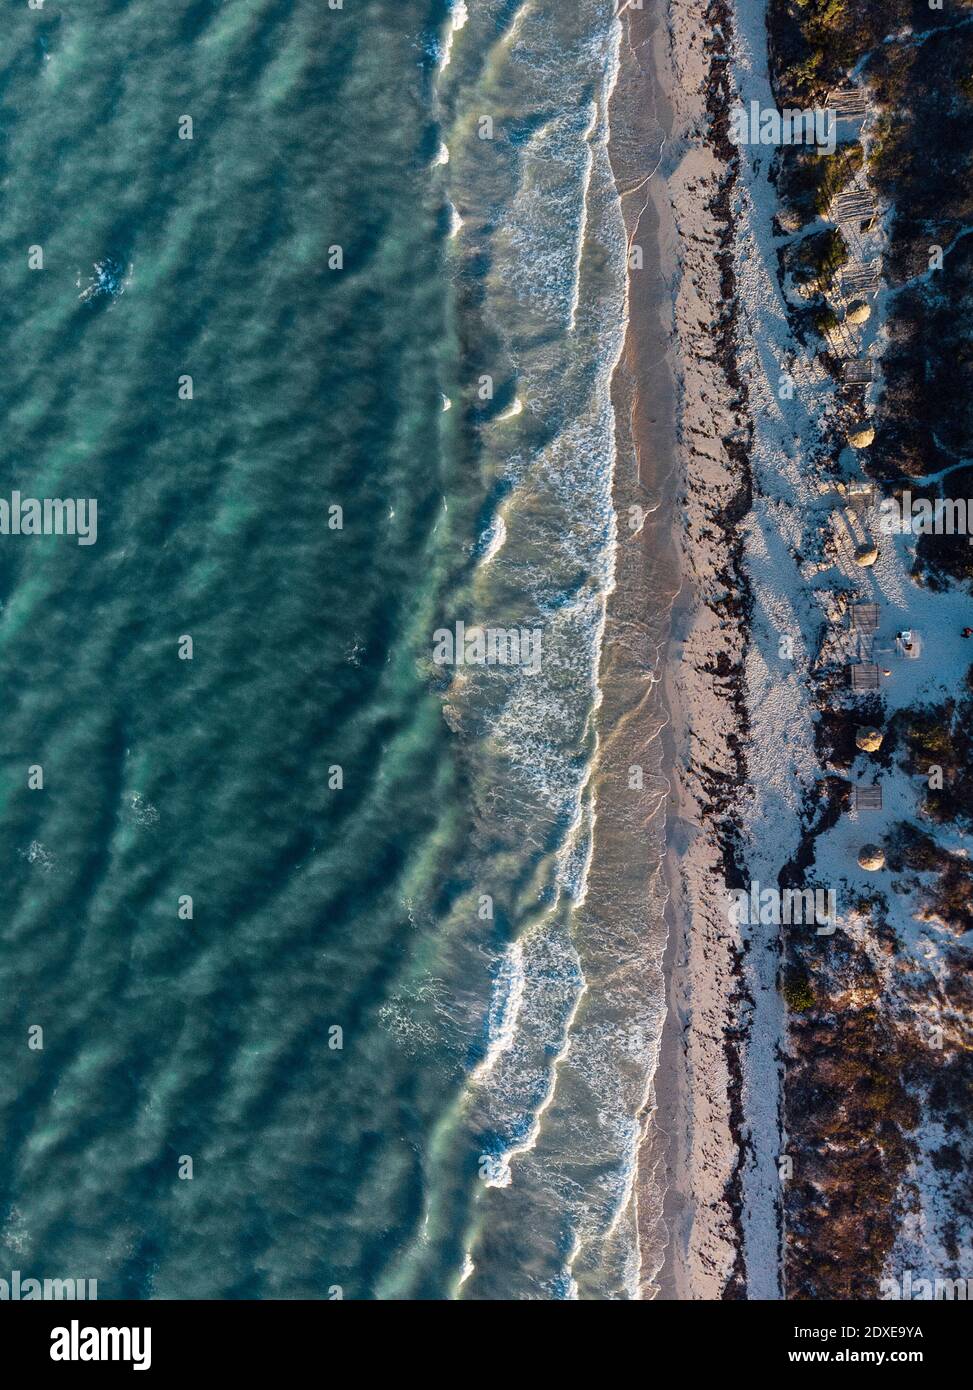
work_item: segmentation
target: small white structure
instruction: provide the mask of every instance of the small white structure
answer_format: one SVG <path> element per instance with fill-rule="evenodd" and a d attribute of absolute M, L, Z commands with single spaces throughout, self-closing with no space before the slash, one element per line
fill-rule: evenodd
<path fill-rule="evenodd" d="M 907 659 L 916 660 L 921 655 L 922 647 L 921 635 L 914 629 L 906 629 L 897 634 L 896 641 L 896 647 L 900 654 Z"/>

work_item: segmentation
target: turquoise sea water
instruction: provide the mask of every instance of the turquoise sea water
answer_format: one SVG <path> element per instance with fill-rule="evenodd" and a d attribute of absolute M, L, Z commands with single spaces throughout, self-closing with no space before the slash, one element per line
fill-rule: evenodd
<path fill-rule="evenodd" d="M 48 0 L 40 12 L 8 5 L 0 64 L 0 291 L 2 298 L 2 495 L 98 498 L 97 544 L 62 536 L 0 536 L 0 658 L 3 674 L 0 840 L 6 876 L 0 947 L 0 1274 L 97 1278 L 101 1297 L 418 1297 L 560 1297 L 576 1292 L 575 1258 L 616 1224 L 630 1177 L 632 1116 L 608 1114 L 595 1086 L 576 1133 L 599 1125 L 597 1175 L 539 1159 L 559 1065 L 585 992 L 584 947 L 573 921 L 589 855 L 598 643 L 614 542 L 610 370 L 622 343 L 624 238 L 605 153 L 605 115 L 618 39 L 610 1 L 405 0 L 179 0 Z M 543 671 L 435 667 L 432 632 L 459 620 L 540 628 Z M 624 1294 L 634 1258 L 632 1243 L 593 1263 L 586 1293 Z"/>

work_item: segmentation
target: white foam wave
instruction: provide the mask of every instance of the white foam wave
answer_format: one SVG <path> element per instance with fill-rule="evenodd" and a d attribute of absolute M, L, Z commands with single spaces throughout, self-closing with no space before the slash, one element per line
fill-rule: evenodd
<path fill-rule="evenodd" d="M 567 330 L 574 332 L 580 300 L 582 267 L 588 223 L 588 201 L 594 167 L 594 154 L 590 144 L 591 139 L 598 129 L 598 109 L 596 104 L 592 102 L 589 124 L 584 134 L 584 141 L 587 151 L 582 185 L 581 200 L 582 213 L 578 233 L 574 265 L 573 290 Z"/>
<path fill-rule="evenodd" d="M 487 718 L 492 749 L 502 757 L 503 776 L 494 809 L 514 831 L 524 817 L 559 837 L 540 873 L 550 897 L 544 916 L 521 936 L 514 1008 L 514 965 L 507 959 L 493 984 L 487 1055 L 474 1072 L 477 1120 L 491 1137 L 490 1187 L 508 1187 L 516 1168 L 519 1184 L 556 1194 L 570 1237 L 557 1280 L 558 1297 L 579 1298 L 591 1288 L 593 1264 L 612 1269 L 612 1288 L 638 1288 L 638 1256 L 634 1216 L 640 1123 L 665 1008 L 645 932 L 655 929 L 654 906 L 641 901 L 629 924 L 621 905 L 602 944 L 589 919 L 600 907 L 589 900 L 585 915 L 571 914 L 586 899 L 595 821 L 591 777 L 599 755 L 595 719 L 601 696 L 598 680 L 608 599 L 614 587 L 617 526 L 613 495 L 617 443 L 610 384 L 623 350 L 628 308 L 627 236 L 608 153 L 608 102 L 620 71 L 622 27 L 618 20 L 566 47 L 549 16 L 524 6 L 518 12 L 517 78 L 529 84 L 529 111 L 556 111 L 518 147 L 516 185 L 491 241 L 490 305 L 532 415 L 564 424 L 541 449 L 532 449 L 527 434 L 512 458 L 501 431 L 487 434 L 511 493 L 506 501 L 503 550 L 491 530 L 485 552 L 496 566 L 481 573 L 485 593 L 506 584 L 532 596 L 531 618 L 543 631 L 542 669 L 529 677 L 514 667 L 492 677 L 502 688 Z M 546 556 L 536 542 L 537 519 L 550 526 L 551 546 Z M 462 206 L 474 209 L 474 238 L 483 224 L 474 198 L 464 190 Z M 604 1162 L 591 1174 L 591 1142 Z M 591 97 L 591 73 L 602 73 L 598 91 Z M 499 420 L 521 413 L 519 398 Z"/>
<path fill-rule="evenodd" d="M 472 1074 L 473 1081 L 481 1082 L 489 1076 L 500 1056 L 510 1048 L 514 1040 L 518 1021 L 523 1004 L 526 981 L 523 949 L 520 941 L 515 941 L 507 948 L 495 981 L 488 1021 L 488 1048 L 485 1057 Z"/>
<path fill-rule="evenodd" d="M 512 1179 L 512 1164 L 514 1159 L 530 1153 L 535 1147 L 540 1133 L 544 1115 L 554 1099 L 556 1090 L 558 1070 L 570 1050 L 572 1028 L 587 987 L 580 969 L 580 960 L 572 949 L 576 985 L 567 1015 L 563 1017 L 560 1046 L 555 1054 L 548 1060 L 547 1071 L 540 1096 L 528 1113 L 526 1129 L 522 1137 L 513 1141 L 495 1158 L 485 1182 L 486 1186 L 500 1188 L 509 1186 Z M 521 1058 L 521 1067 L 512 1066 L 508 1081 L 522 1088 L 527 1077 L 522 1065 L 525 1059 Z M 543 997 L 545 982 L 539 979 L 534 982 L 540 986 L 538 993 Z M 526 1041 L 522 1032 L 512 1042 L 519 1044 Z"/>
<path fill-rule="evenodd" d="M 506 524 L 502 516 L 498 514 L 493 519 L 481 539 L 482 550 L 479 563 L 484 566 L 490 563 L 502 548 L 506 540 L 507 534 Z"/>
<path fill-rule="evenodd" d="M 462 1288 L 475 1271 L 475 1265 L 468 1250 L 464 1254 L 464 1261 L 460 1277 L 457 1286 L 457 1291 Z"/>
<path fill-rule="evenodd" d="M 451 60 L 455 35 L 463 29 L 468 21 L 469 15 L 466 0 L 452 0 L 450 21 L 442 47 L 439 64 L 441 72 L 448 67 Z"/>

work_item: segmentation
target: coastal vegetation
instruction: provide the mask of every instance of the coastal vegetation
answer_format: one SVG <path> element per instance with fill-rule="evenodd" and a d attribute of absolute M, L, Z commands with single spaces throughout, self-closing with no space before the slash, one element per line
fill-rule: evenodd
<path fill-rule="evenodd" d="M 834 274 L 849 258 L 848 248 L 840 229 L 829 228 L 809 235 L 785 248 L 783 264 L 785 271 L 789 270 L 797 284 L 803 287 L 806 292 L 823 292 L 828 288 Z"/>
<path fill-rule="evenodd" d="M 973 575 L 973 549 L 967 535 L 929 532 L 920 535 L 917 542 L 914 569 L 916 576 L 933 589 L 943 589 L 952 581 L 963 582 L 969 590 Z M 958 468 L 949 473 L 949 492 L 952 497 L 967 500 L 967 517 L 973 520 L 973 468 Z M 967 343 L 958 352 L 959 357 L 970 349 Z M 973 392 L 973 380 L 969 386 Z"/>
<path fill-rule="evenodd" d="M 778 94 L 785 104 L 809 104 L 825 96 L 865 52 L 881 41 L 889 33 L 908 24 L 917 8 L 911 0 L 770 0 L 768 19 L 771 41 L 772 69 Z"/>
<path fill-rule="evenodd" d="M 965 857 L 946 848 L 934 836 L 910 822 L 903 821 L 892 827 L 889 839 L 889 867 L 900 874 L 912 873 L 913 877 L 902 881 L 899 886 L 915 893 L 919 915 L 927 920 L 936 919 L 948 931 L 960 937 L 973 928 L 973 867 Z M 919 874 L 932 877 L 924 879 L 915 878 Z"/>
<path fill-rule="evenodd" d="M 813 321 L 816 332 L 823 337 L 837 328 L 840 322 L 837 315 L 830 305 L 822 304 L 815 308 Z"/>
<path fill-rule="evenodd" d="M 790 939 L 781 980 L 790 1037 L 783 1104 L 795 1176 L 785 1189 L 786 1288 L 792 1298 L 874 1297 L 909 1202 L 913 1202 L 914 1160 L 926 1152 L 935 1171 L 955 1175 L 973 1111 L 973 1065 L 967 1021 L 973 1008 L 973 984 L 962 938 L 973 929 L 973 865 L 955 840 L 973 826 L 973 670 L 950 697 L 887 714 L 881 695 L 849 701 L 840 687 L 843 664 L 836 655 L 816 669 L 817 751 L 824 767 L 842 774 L 847 797 L 862 761 L 913 780 L 915 806 L 875 834 L 887 861 L 889 891 L 854 895 L 835 937 Z M 808 320 L 825 341 L 819 358 L 837 381 L 864 341 L 847 330 L 870 316 L 849 317 L 854 294 L 843 293 L 849 254 L 861 265 L 860 239 L 869 228 L 881 226 L 884 334 L 878 390 L 869 399 L 869 450 L 856 452 L 855 465 L 889 498 L 915 478 L 914 496 L 973 497 L 973 287 L 973 163 L 968 136 L 973 110 L 973 29 L 958 11 L 973 17 L 973 0 L 954 0 L 943 13 L 915 0 L 769 0 L 768 21 L 772 82 L 778 106 L 819 106 L 850 86 L 867 95 L 867 133 L 828 155 L 794 149 L 781 151 L 777 164 L 779 268 L 795 334 L 804 342 Z M 973 549 L 966 534 L 917 534 L 913 578 L 933 592 L 973 583 Z M 895 895 L 903 895 L 919 931 L 928 931 L 942 964 L 932 987 L 890 922 Z M 846 442 L 861 419 L 861 397 L 846 388 L 837 436 Z M 826 825 L 809 805 L 802 862 L 814 863 L 814 842 Z M 945 1018 L 952 1050 L 926 1037 L 926 1018 Z M 864 724 L 882 730 L 881 747 L 864 753 L 855 736 Z M 930 1116 L 941 1122 L 946 1139 L 928 1150 L 920 1127 Z M 949 1203 L 956 1216 L 973 1216 L 973 1183 Z M 959 1248 L 955 1225 L 946 1227 L 946 1253 Z"/>
<path fill-rule="evenodd" d="M 777 190 L 780 201 L 779 221 L 786 229 L 794 230 L 816 217 L 825 215 L 833 199 L 862 167 L 863 155 L 861 145 L 857 143 L 842 147 L 831 154 L 800 146 L 785 147 L 781 150 L 779 167 L 776 171 Z"/>
<path fill-rule="evenodd" d="M 971 152 L 965 137 L 973 112 L 973 31 L 906 0 L 771 0 L 768 15 L 774 91 L 782 104 L 795 98 L 818 99 L 846 81 L 851 68 L 865 69 L 874 112 L 868 162 L 868 180 L 891 205 L 887 264 L 893 279 L 903 276 L 887 317 L 888 344 L 882 360 L 883 386 L 875 417 L 876 443 L 860 465 L 891 494 L 902 488 L 892 480 L 948 472 L 950 496 L 973 495 L 973 467 L 955 466 L 968 452 L 973 429 L 973 267 Z M 856 141 L 827 156 L 801 149 L 782 150 L 776 175 L 784 225 L 813 224 L 863 163 L 863 147 Z M 811 321 L 825 338 L 840 327 L 841 316 L 825 295 L 831 278 L 848 260 L 848 246 L 838 226 L 799 237 L 781 254 L 781 272 L 812 293 Z M 933 589 L 973 580 L 973 550 L 966 535 L 929 532 L 916 537 L 915 577 Z M 928 791 L 922 811 L 931 818 L 956 819 L 971 788 L 966 774 Z M 907 745 L 914 760 L 921 753 L 918 722 Z M 968 762 L 967 744 L 954 729 L 952 738 Z M 908 42 L 909 28 L 922 31 L 922 41 Z M 942 485 L 929 490 L 931 502 L 944 492 Z M 894 33 L 905 35 L 907 41 L 885 42 Z M 962 6 L 973 14 L 973 0 Z M 938 22 L 943 35 L 930 32 Z"/>
<path fill-rule="evenodd" d="M 834 952 L 832 992 L 818 1009 L 791 1017 L 793 1058 L 786 1093 L 787 1129 L 799 1145 L 787 1199 L 787 1296 L 800 1299 L 844 1299 L 861 1297 L 878 1288 L 883 1264 L 901 1218 L 900 1186 L 914 1154 L 908 1135 L 919 1119 L 919 1109 L 907 1083 L 916 1066 L 917 1045 L 910 1045 L 878 1007 L 874 974 L 862 954 L 845 945 Z"/>
<path fill-rule="evenodd" d="M 783 995 L 789 1009 L 794 1012 L 802 1012 L 812 1007 L 815 1001 L 814 993 L 807 975 L 802 971 L 792 968 L 787 973 L 784 980 Z"/>
<path fill-rule="evenodd" d="M 894 716 L 893 725 L 900 731 L 904 751 L 903 766 L 908 773 L 925 781 L 919 783 L 921 813 L 937 824 L 952 824 L 968 830 L 973 827 L 973 700 L 968 690 L 965 698 L 949 700 L 938 706 L 901 710 Z"/>

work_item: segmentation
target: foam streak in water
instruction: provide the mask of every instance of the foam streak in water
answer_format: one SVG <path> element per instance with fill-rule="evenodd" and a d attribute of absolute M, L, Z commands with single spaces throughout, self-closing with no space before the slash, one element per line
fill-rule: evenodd
<path fill-rule="evenodd" d="M 450 64 L 455 35 L 465 27 L 469 17 L 468 7 L 465 0 L 452 0 L 451 13 L 449 25 L 443 44 L 440 62 L 440 70 L 445 70 Z"/>
<path fill-rule="evenodd" d="M 481 1083 L 488 1077 L 499 1057 L 512 1045 L 524 997 L 525 981 L 524 955 L 521 943 L 515 940 L 508 948 L 502 960 L 495 984 L 488 1022 L 489 1043 L 486 1056 L 473 1073 L 473 1080 Z"/>

